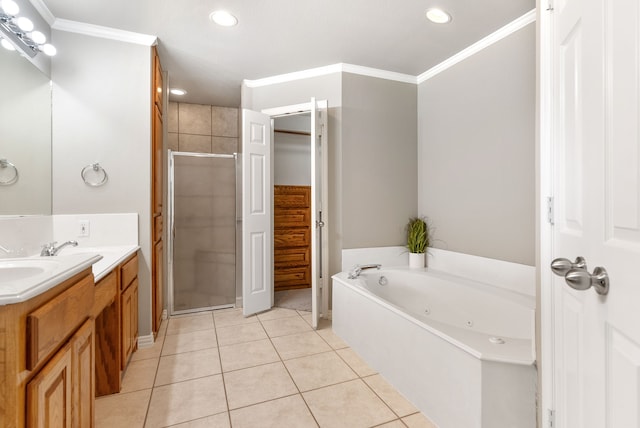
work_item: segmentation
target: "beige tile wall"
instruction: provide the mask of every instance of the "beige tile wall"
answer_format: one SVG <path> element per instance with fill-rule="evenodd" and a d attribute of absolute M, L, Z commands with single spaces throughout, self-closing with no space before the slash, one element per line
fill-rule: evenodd
<path fill-rule="evenodd" d="M 238 108 L 221 107 L 205 105 L 170 102 L 168 116 L 168 147 L 175 151 L 226 154 L 231 154 L 238 151 Z"/>

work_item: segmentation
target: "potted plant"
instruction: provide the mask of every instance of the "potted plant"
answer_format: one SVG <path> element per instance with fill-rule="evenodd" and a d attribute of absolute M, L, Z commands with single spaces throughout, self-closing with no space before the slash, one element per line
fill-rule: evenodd
<path fill-rule="evenodd" d="M 410 253 L 409 256 L 409 268 L 424 268 L 426 265 L 426 252 L 430 242 L 430 234 L 431 230 L 426 218 L 422 217 L 414 217 L 409 219 L 407 226 L 407 247 Z"/>

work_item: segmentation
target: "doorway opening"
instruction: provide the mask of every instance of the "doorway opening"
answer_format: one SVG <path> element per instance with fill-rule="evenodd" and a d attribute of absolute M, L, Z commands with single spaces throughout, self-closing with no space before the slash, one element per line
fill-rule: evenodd
<path fill-rule="evenodd" d="M 311 147 L 309 143 L 311 136 L 311 121 L 310 112 L 274 117 L 273 122 L 273 148 L 274 178 L 273 182 L 274 206 L 274 306 L 305 311 L 311 311 L 312 266 L 311 261 L 316 254 L 311 245 L 311 236 L 313 229 L 311 222 Z"/>

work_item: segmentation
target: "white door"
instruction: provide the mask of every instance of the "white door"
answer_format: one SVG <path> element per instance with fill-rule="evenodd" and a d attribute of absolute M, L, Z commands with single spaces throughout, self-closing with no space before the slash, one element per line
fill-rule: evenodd
<path fill-rule="evenodd" d="M 543 266 L 543 287 L 549 287 L 551 311 L 552 363 L 542 361 L 542 367 L 551 372 L 555 427 L 568 428 L 623 428 L 640 427 L 640 280 L 635 269 L 640 263 L 640 5 L 637 0 L 558 0 L 553 3 L 554 11 L 541 13 L 550 24 L 552 69 L 551 74 L 551 115 L 553 123 L 550 158 L 542 160 L 552 172 L 552 185 L 555 209 L 555 223 L 551 230 L 551 258 L 585 258 L 587 270 L 573 269 L 574 283 L 587 280 L 596 267 L 604 267 L 609 274 L 610 288 L 607 295 L 597 294 L 594 287 L 581 291 L 571 288 L 562 275 L 545 282 L 548 266 Z"/>
<path fill-rule="evenodd" d="M 313 231 L 312 236 L 312 327 L 317 328 L 321 314 L 326 317 L 328 308 L 328 247 L 327 208 L 328 190 L 326 184 L 328 162 L 327 155 L 326 118 L 327 112 L 326 101 L 322 104 L 316 102 L 315 98 L 312 98 L 310 115 L 311 119 L 311 173 L 311 226 Z"/>
<path fill-rule="evenodd" d="M 247 316 L 270 309 L 273 305 L 273 197 L 272 174 L 271 120 L 268 115 L 248 110 L 242 110 L 242 207 L 243 215 L 242 238 L 243 314 Z"/>

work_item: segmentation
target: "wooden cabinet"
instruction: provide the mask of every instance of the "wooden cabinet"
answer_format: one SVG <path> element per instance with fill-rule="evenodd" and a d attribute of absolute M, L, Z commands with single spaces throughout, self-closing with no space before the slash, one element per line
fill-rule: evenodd
<path fill-rule="evenodd" d="M 27 426 L 32 427 L 59 427 L 80 428 L 93 426 L 94 422 L 94 327 L 93 320 L 89 319 L 34 377 L 27 385 Z"/>
<path fill-rule="evenodd" d="M 310 186 L 290 186 L 276 185 L 274 190 L 274 291 L 302 288 L 307 288 L 311 286 L 311 235 Z"/>
<path fill-rule="evenodd" d="M 94 287 L 93 276 L 89 268 L 41 294 L 23 302 L 0 307 L 0 397 L 0 427 L 94 427 L 94 321 L 92 315 L 94 299 Z"/>
<path fill-rule="evenodd" d="M 121 339 L 120 343 L 121 349 L 121 370 L 125 369 L 130 357 L 137 348 L 138 324 L 138 283 L 137 272 L 138 260 L 137 254 L 122 264 L 120 269 L 121 273 L 121 290 L 120 300 L 121 316 L 120 320 L 121 330 Z M 134 265 L 135 270 L 131 270 Z"/>
<path fill-rule="evenodd" d="M 151 106 L 152 116 L 152 131 L 151 152 L 152 163 L 151 167 L 152 199 L 152 240 L 151 244 L 154 251 L 151 265 L 152 299 L 152 326 L 153 332 L 156 336 L 160 326 L 164 306 L 163 297 L 163 290 L 164 286 L 163 279 L 162 235 L 163 213 L 165 151 L 163 140 L 163 120 L 164 86 L 160 61 L 156 47 L 152 47 L 153 61 L 152 80 L 153 102 Z"/>

